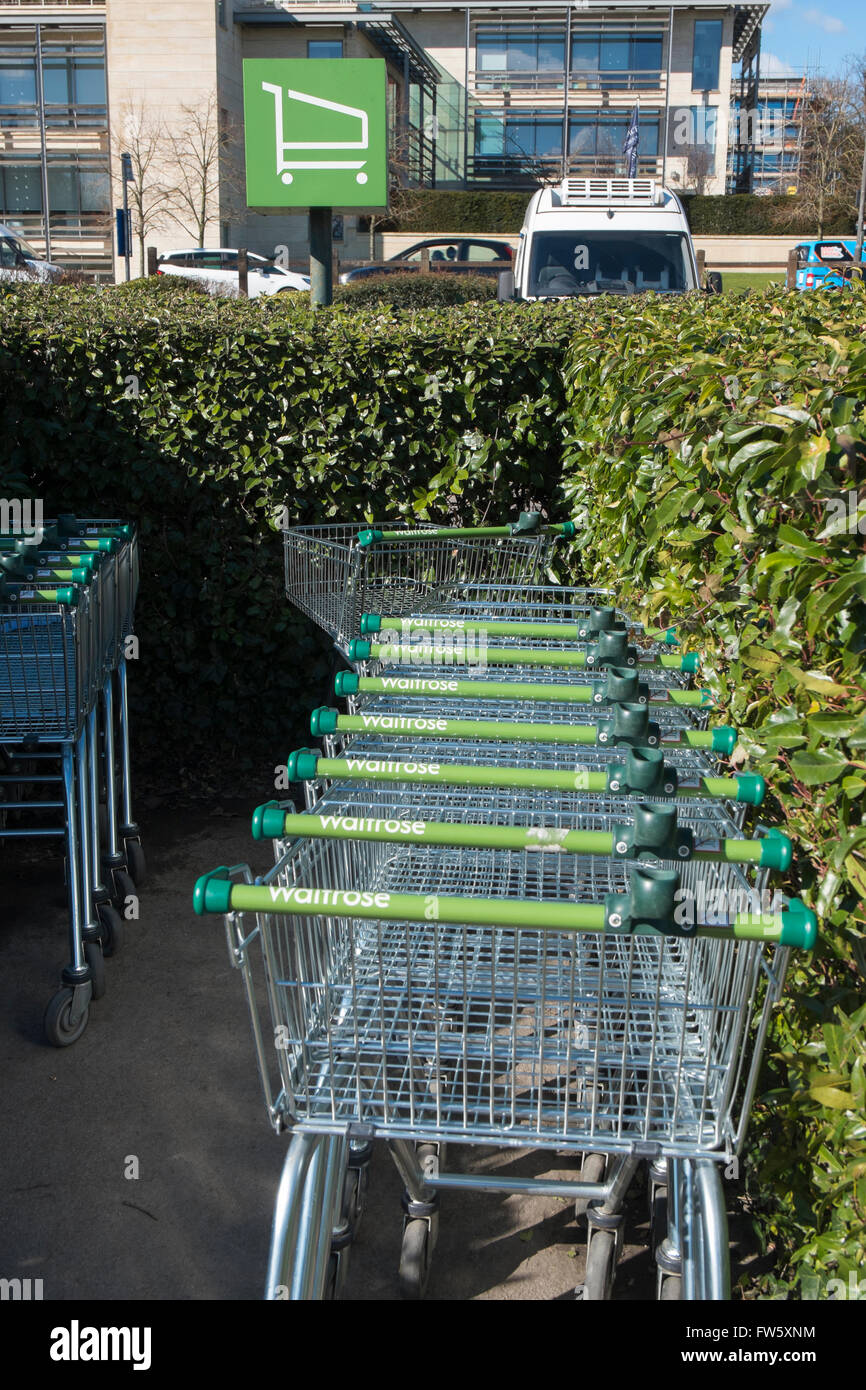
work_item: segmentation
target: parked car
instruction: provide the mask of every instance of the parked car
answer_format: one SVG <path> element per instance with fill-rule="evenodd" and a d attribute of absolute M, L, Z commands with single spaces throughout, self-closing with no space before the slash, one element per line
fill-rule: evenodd
<path fill-rule="evenodd" d="M 804 241 L 796 246 L 796 286 L 787 286 L 802 291 L 823 287 L 838 287 L 851 281 L 855 272 L 856 238 L 836 238 Z M 866 245 L 861 254 L 862 263 L 866 266 Z"/>
<path fill-rule="evenodd" d="M 217 249 L 196 248 L 189 250 L 171 252 L 159 259 L 157 273 L 176 275 L 206 283 L 216 292 L 230 293 L 238 287 L 238 250 L 225 248 Z M 310 290 L 310 276 L 288 271 L 271 260 L 248 251 L 248 292 L 250 298 L 288 292 Z"/>
<path fill-rule="evenodd" d="M 0 280 L 30 280 L 51 281 L 59 279 L 63 272 L 61 267 L 39 257 L 38 253 L 13 229 L 0 223 Z"/>
<path fill-rule="evenodd" d="M 502 267 L 498 262 L 510 262 L 513 258 L 513 250 L 509 243 L 479 238 L 430 238 L 419 242 L 390 257 L 386 263 L 358 267 L 341 273 L 339 278 L 341 285 L 370 275 L 418 271 L 421 267 L 423 251 L 427 250 L 432 269 L 457 273 L 473 273 L 497 276 Z"/>

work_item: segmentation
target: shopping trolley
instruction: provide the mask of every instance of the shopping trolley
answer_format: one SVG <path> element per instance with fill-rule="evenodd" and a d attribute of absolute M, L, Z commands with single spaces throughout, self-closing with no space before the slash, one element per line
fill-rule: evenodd
<path fill-rule="evenodd" d="M 350 640 L 360 635 L 360 615 L 369 610 L 391 615 L 420 612 L 480 581 L 501 583 L 516 588 L 540 582 L 553 540 L 575 534 L 572 522 L 546 526 L 537 513 L 527 513 L 510 526 L 479 528 L 444 528 L 426 523 L 369 527 L 362 530 L 347 524 L 283 527 L 286 593 L 289 600 L 329 634 L 344 657 Z"/>
<path fill-rule="evenodd" d="M 44 1015 L 46 1036 L 58 1046 L 74 1042 L 86 1028 L 90 1000 L 100 998 L 105 988 L 103 958 L 118 948 L 121 929 L 119 909 L 137 889 L 126 865 L 135 862 L 140 881 L 144 855 L 123 854 L 100 855 L 99 795 L 104 780 L 108 822 L 117 825 L 116 798 L 114 687 L 120 686 L 121 795 L 124 807 L 131 807 L 123 641 L 131 626 L 138 581 L 138 541 L 135 529 L 116 520 L 80 520 L 66 515 L 25 537 L 0 536 L 0 821 L 0 841 L 62 837 L 66 843 L 71 964 L 62 972 L 63 985 Z M 124 822 L 138 837 L 130 813 Z"/>
<path fill-rule="evenodd" d="M 328 1238 L 339 1217 L 346 1144 L 386 1138 L 406 1186 L 403 1281 L 424 1283 L 441 1190 L 457 1186 L 507 1192 L 532 1183 L 438 1171 L 430 1150 L 447 1142 L 544 1147 L 607 1155 L 608 1168 L 602 1180 L 546 1183 L 540 1189 L 590 1202 L 592 1232 L 584 1296 L 597 1299 L 608 1293 L 619 1238 L 623 1197 L 639 1165 L 651 1158 L 718 1163 L 738 1151 L 761 1052 L 749 1042 L 753 1022 L 761 1038 L 783 979 L 789 946 L 812 948 L 815 920 L 802 904 L 787 901 L 771 913 L 729 909 L 723 920 L 681 926 L 675 921 L 677 893 L 698 901 L 702 882 L 729 903 L 755 888 L 723 848 L 706 861 L 649 865 L 583 850 L 589 835 L 616 837 L 611 817 L 599 810 L 589 831 L 560 812 L 557 829 L 576 836 L 573 853 L 504 848 L 466 843 L 452 813 L 449 844 L 414 839 L 400 845 L 375 800 L 365 805 L 374 824 L 364 840 L 324 809 L 305 818 L 278 809 L 279 856 L 273 870 L 255 883 L 245 865 L 203 876 L 195 887 L 196 911 L 224 913 L 232 958 L 244 975 L 265 1098 L 272 1124 L 293 1131 L 278 1198 L 266 1295 L 320 1296 L 327 1273 Z M 499 812 L 510 825 L 486 829 L 488 840 L 513 833 L 514 807 L 503 801 Z M 707 1250 L 702 1283 L 718 1282 L 719 1251 Z M 717 815 L 711 829 L 736 843 L 740 832 Z M 417 791 L 406 816 L 426 817 L 427 807 Z M 756 986 L 763 971 L 772 984 L 759 1004 Z M 304 1175 L 316 1159 L 316 1194 Z M 338 807 L 345 792 L 331 788 L 329 806 Z M 321 1197 L 330 1173 L 330 1203 Z M 413 1144 L 424 1145 L 423 1168 Z"/>

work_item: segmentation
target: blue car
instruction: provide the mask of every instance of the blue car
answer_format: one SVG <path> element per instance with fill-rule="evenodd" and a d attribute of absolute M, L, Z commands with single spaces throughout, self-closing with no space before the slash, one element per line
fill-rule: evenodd
<path fill-rule="evenodd" d="M 840 287 L 851 280 L 856 271 L 854 265 L 857 239 L 853 238 L 826 238 L 802 242 L 796 246 L 797 264 L 795 289 L 802 291 L 823 287 Z M 866 265 L 866 245 L 861 256 L 861 265 Z"/>

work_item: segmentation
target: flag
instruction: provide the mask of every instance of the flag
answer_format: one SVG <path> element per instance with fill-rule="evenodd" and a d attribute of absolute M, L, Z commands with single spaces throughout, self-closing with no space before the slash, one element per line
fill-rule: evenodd
<path fill-rule="evenodd" d="M 637 176 L 637 164 L 639 140 L 639 110 L 636 104 L 632 111 L 630 123 L 621 151 L 627 160 L 627 176 L 632 179 Z"/>

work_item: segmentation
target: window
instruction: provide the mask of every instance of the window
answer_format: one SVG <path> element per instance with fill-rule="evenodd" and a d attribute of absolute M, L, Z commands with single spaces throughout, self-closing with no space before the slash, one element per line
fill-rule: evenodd
<path fill-rule="evenodd" d="M 343 40 L 307 40 L 307 57 L 313 59 L 338 59 L 343 57 Z"/>
<path fill-rule="evenodd" d="M 570 115 L 569 124 L 569 154 L 576 158 L 577 164 L 613 175 L 625 173 L 626 161 L 622 149 L 630 123 L 629 113 L 589 112 Z M 648 113 L 640 112 L 638 157 L 656 160 L 659 150 L 659 121 L 657 112 Z"/>
<path fill-rule="evenodd" d="M 522 157 L 539 158 L 562 155 L 562 115 L 558 112 L 509 111 L 477 115 L 475 126 L 475 156 L 485 158 L 503 156 L 518 160 Z"/>
<path fill-rule="evenodd" d="M 719 86 L 719 68 L 722 32 L 722 20 L 695 20 L 694 31 L 692 89 L 696 91 L 717 90 Z"/>
<path fill-rule="evenodd" d="M 502 259 L 509 259 L 504 254 L 500 255 L 495 247 L 482 245 L 477 243 L 464 243 L 464 258 L 468 261 L 478 262 L 495 261 Z"/>
<path fill-rule="evenodd" d="M 579 32 L 572 39 L 572 85 L 578 87 L 601 87 L 611 89 L 634 89 L 659 86 L 661 80 L 662 54 L 662 31 L 637 31 L 624 29 Z"/>
<path fill-rule="evenodd" d="M 678 232 L 605 231 L 601 234 L 594 230 L 583 231 L 544 231 L 533 236 L 529 292 L 531 296 L 554 297 L 608 293 L 630 294 L 650 290 L 660 293 L 680 292 L 693 288 L 686 236 Z"/>
<path fill-rule="evenodd" d="M 555 86 L 557 75 L 560 79 L 558 84 L 561 90 L 565 66 L 565 38 L 562 30 L 526 29 L 515 28 L 504 30 L 479 30 L 476 34 L 476 81 L 483 90 L 483 75 L 489 74 L 493 80 L 487 85 L 487 91 L 499 83 L 520 87 Z"/>

